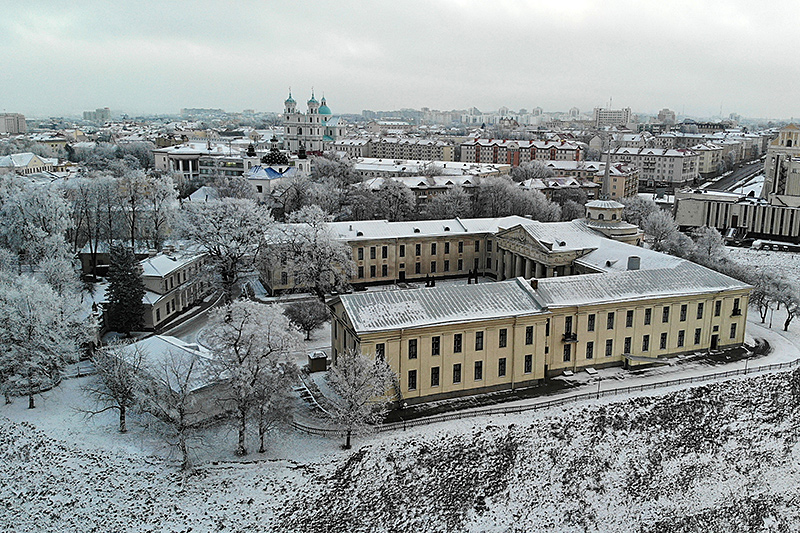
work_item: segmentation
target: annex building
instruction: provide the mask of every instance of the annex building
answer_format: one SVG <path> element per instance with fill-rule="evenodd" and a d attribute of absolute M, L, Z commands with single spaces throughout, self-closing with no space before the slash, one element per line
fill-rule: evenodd
<path fill-rule="evenodd" d="M 358 292 L 336 296 L 329 303 L 332 310 L 332 358 L 350 348 L 386 358 L 397 374 L 401 397 L 410 403 L 529 386 L 551 376 L 588 367 L 643 365 L 683 353 L 739 345 L 743 342 L 748 299 L 751 286 L 691 262 L 636 246 L 639 229 L 607 216 L 616 214 L 617 202 L 599 201 L 587 205 L 588 218 L 569 222 L 544 223 L 512 216 L 487 229 L 482 243 L 494 251 L 477 258 L 486 265 L 484 273 L 498 279 L 497 283 L 457 284 L 415 289 Z"/>

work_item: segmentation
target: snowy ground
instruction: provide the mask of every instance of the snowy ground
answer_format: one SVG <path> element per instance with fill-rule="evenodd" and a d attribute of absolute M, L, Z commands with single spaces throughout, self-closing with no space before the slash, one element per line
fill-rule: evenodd
<path fill-rule="evenodd" d="M 727 247 L 730 259 L 756 269 L 772 269 L 777 271 L 789 279 L 796 279 L 800 270 L 800 253 L 775 251 L 759 250 L 749 248 Z"/>
<path fill-rule="evenodd" d="M 677 387 L 589 401 L 520 414 L 472 417 L 382 434 L 356 437 L 353 451 L 341 451 L 339 440 L 310 436 L 282 427 L 271 434 L 267 453 L 235 457 L 235 432 L 227 424 L 205 430 L 192 443 L 197 470 L 186 478 L 179 474 L 174 450 L 131 415 L 127 435 L 116 432 L 116 414 L 110 411 L 88 419 L 84 412 L 94 406 L 80 388 L 96 377 L 65 379 L 60 386 L 38 398 L 38 408 L 29 411 L 22 400 L 0 408 L 0 530 L 18 533 L 57 531 L 433 531 L 654 531 L 659 532 L 800 531 L 800 376 L 799 372 L 736 378 L 691 389 Z M 711 366 L 696 360 L 632 375 L 618 368 L 600 370 L 595 377 L 582 372 L 569 379 L 578 385 L 563 394 L 574 394 L 604 388 L 642 384 L 745 367 L 744 360 Z M 750 367 L 800 358 L 799 324 L 781 332 L 783 315 L 777 311 L 772 328 L 761 324 L 757 313 L 748 313 L 747 341 L 764 337 L 774 349 L 771 353 L 746 362 Z M 731 249 L 750 265 L 771 264 L 797 274 L 797 254 Z M 306 352 L 330 346 L 330 327 L 314 331 L 311 341 L 295 357 L 304 365 Z M 311 377 L 324 389 L 322 372 Z M 257 448 L 254 436 L 250 435 L 249 448 Z M 540 401 L 534 397 L 514 403 Z"/>

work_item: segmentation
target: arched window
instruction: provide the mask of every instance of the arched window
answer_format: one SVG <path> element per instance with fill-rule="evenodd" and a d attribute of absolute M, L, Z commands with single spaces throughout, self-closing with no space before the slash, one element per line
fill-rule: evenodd
<path fill-rule="evenodd" d="M 617 219 L 617 215 L 616 214 L 612 214 L 612 220 L 616 220 Z"/>
<path fill-rule="evenodd" d="M 598 220 L 604 220 L 604 214 L 602 213 L 601 212 L 598 216 Z"/>
<path fill-rule="evenodd" d="M 787 139 L 786 144 L 787 147 L 792 147 L 792 139 Z"/>
<path fill-rule="evenodd" d="M 302 127 L 298 127 L 298 135 L 302 135 Z"/>

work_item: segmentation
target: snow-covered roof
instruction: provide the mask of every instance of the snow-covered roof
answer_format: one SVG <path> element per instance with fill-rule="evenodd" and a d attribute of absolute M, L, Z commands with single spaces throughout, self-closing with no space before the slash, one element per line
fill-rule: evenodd
<path fill-rule="evenodd" d="M 470 285 L 449 285 L 437 287 L 406 290 L 378 291 L 341 295 L 340 299 L 357 333 L 362 333 L 437 324 L 459 323 L 541 313 L 543 309 L 534 296 L 533 289 L 522 277 L 501 282 Z"/>
<path fill-rule="evenodd" d="M 198 189 L 194 192 L 188 197 L 189 201 L 196 202 L 205 202 L 211 200 L 215 200 L 219 199 L 219 191 L 215 187 L 204 185 Z"/>
<path fill-rule="evenodd" d="M 247 174 L 245 175 L 246 179 L 259 180 L 271 180 L 286 177 L 292 177 L 297 175 L 298 171 L 297 167 L 291 166 L 286 166 L 275 167 L 263 165 L 257 165 L 248 170 Z M 281 167 L 285 167 L 282 171 Z"/>
<path fill-rule="evenodd" d="M 678 264 L 671 268 L 663 268 L 632 270 L 543 279 L 538 280 L 537 296 L 542 303 L 549 308 L 594 304 L 706 293 L 725 290 L 748 289 L 749 285 L 714 271 L 682 259 Z"/>
<path fill-rule="evenodd" d="M 611 209 L 623 209 L 624 205 L 620 203 L 613 200 L 593 200 L 586 203 L 586 207 L 594 208 Z"/>
<path fill-rule="evenodd" d="M 23 168 L 28 166 L 37 159 L 46 164 L 54 164 L 49 160 L 45 161 L 34 153 L 28 152 L 22 153 L 12 154 L 0 157 L 0 167 Z"/>
<path fill-rule="evenodd" d="M 164 277 L 194 261 L 198 256 L 203 255 L 203 252 L 191 250 L 179 250 L 179 251 L 168 253 L 160 253 L 152 257 L 147 258 L 140 261 L 143 277 Z"/>
<path fill-rule="evenodd" d="M 450 219 L 428 220 L 397 222 L 390 222 L 386 220 L 376 220 L 341 222 L 334 222 L 329 224 L 329 228 L 337 239 L 346 241 L 409 237 L 414 236 L 424 237 L 448 235 L 452 234 L 456 237 L 480 233 L 495 233 L 501 228 L 508 228 L 518 224 L 529 223 L 530 219 L 517 216 L 508 217 L 463 219 L 458 218 Z"/>
<path fill-rule="evenodd" d="M 210 352 L 205 348 L 197 344 L 188 343 L 175 337 L 163 335 L 154 335 L 120 348 L 122 352 L 132 353 L 136 350 L 140 350 L 147 372 L 161 379 L 167 379 L 168 374 L 165 370 L 165 366 L 174 364 L 180 369 L 187 369 L 194 358 L 195 364 L 189 384 L 190 391 L 197 390 L 213 383 L 208 371 L 210 364 Z M 170 380 L 169 385 L 173 390 L 177 390 L 177 384 L 173 381 L 175 376 L 169 375 Z"/>

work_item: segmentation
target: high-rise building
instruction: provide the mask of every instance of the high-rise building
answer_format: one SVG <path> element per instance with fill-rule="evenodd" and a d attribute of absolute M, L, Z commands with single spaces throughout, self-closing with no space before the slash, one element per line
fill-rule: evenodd
<path fill-rule="evenodd" d="M 5 113 L 0 115 L 0 134 L 22 134 L 27 132 L 27 127 L 24 115 L 17 113 Z"/>
<path fill-rule="evenodd" d="M 779 197 L 800 197 L 800 127 L 794 124 L 789 124 L 780 130 L 778 137 L 773 140 L 768 147 L 765 163 L 765 181 L 762 191 L 762 197 L 769 199 L 771 202 Z M 787 202 L 788 198 L 781 198 L 785 205 L 799 205 L 798 199 L 794 198 Z"/>
<path fill-rule="evenodd" d="M 676 124 L 676 113 L 668 108 L 663 108 L 665 109 L 660 110 L 658 114 L 658 122 L 665 124 Z"/>
<path fill-rule="evenodd" d="M 83 116 L 84 120 L 95 122 L 103 123 L 109 121 L 111 117 L 110 110 L 108 107 L 103 108 L 98 108 L 94 111 L 84 111 Z"/>
<path fill-rule="evenodd" d="M 631 123 L 632 115 L 630 108 L 616 109 L 598 108 L 594 108 L 594 117 L 595 127 L 627 125 L 627 124 Z"/>

